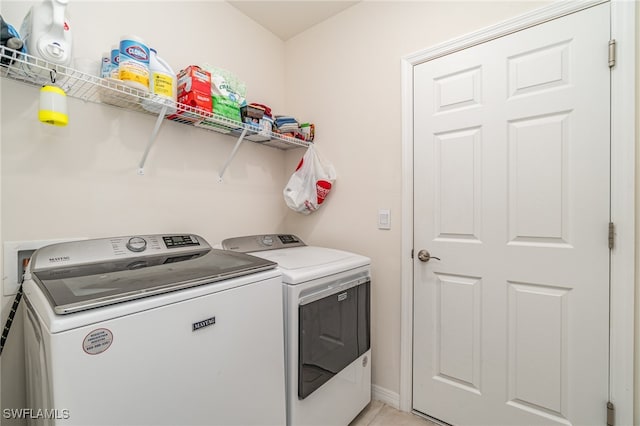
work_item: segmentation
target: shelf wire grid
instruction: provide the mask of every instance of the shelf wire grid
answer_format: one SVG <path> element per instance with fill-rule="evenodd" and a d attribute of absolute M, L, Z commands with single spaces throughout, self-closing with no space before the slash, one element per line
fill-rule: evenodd
<path fill-rule="evenodd" d="M 244 139 L 283 150 L 299 147 L 307 147 L 310 142 L 268 131 L 259 126 L 240 122 L 200 109 L 164 98 L 155 97 L 148 93 L 128 86 L 119 80 L 94 76 L 66 66 L 50 63 L 39 58 L 10 49 L 5 46 L 0 46 L 0 76 L 32 86 L 57 85 L 70 97 L 94 103 L 103 104 L 157 116 L 165 104 L 171 113 L 164 118 L 171 121 L 237 137 L 246 129 Z"/>

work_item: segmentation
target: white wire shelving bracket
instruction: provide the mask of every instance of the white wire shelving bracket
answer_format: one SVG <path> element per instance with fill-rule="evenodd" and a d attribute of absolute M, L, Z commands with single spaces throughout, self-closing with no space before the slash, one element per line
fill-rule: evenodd
<path fill-rule="evenodd" d="M 221 184 L 223 181 L 223 176 L 226 170 L 231 163 L 235 156 L 247 133 L 247 129 L 243 129 L 243 130 L 234 147 L 232 151 L 222 168 L 219 172 L 218 176 L 218 180 Z"/>
<path fill-rule="evenodd" d="M 159 132 L 161 126 L 164 120 L 168 106 L 164 104 L 157 118 L 156 123 L 146 147 L 145 151 L 141 160 L 139 164 L 138 173 L 140 175 L 144 175 L 144 166 L 148 155 L 152 146 L 156 139 Z"/>
<path fill-rule="evenodd" d="M 151 149 L 159 133 L 162 123 L 167 120 L 238 138 L 232 151 L 218 174 L 218 181 L 223 183 L 223 176 L 244 140 L 282 150 L 309 146 L 310 142 L 297 139 L 269 131 L 259 126 L 235 121 L 219 115 L 183 104 L 166 100 L 157 101 L 148 94 L 125 85 L 119 80 L 98 77 L 64 66 L 47 62 L 39 58 L 18 52 L 0 45 L 0 76 L 32 86 L 40 87 L 52 83 L 52 75 L 55 75 L 55 85 L 64 90 L 68 97 L 99 104 L 104 104 L 141 113 L 158 116 L 137 170 L 138 175 L 144 175 L 144 167 Z M 176 112 L 171 114 L 166 111 Z"/>

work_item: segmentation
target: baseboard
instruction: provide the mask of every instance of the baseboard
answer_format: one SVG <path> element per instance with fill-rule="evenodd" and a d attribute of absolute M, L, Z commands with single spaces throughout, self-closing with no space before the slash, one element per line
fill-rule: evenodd
<path fill-rule="evenodd" d="M 377 385 L 372 385 L 372 399 L 380 401 L 396 409 L 399 409 L 399 403 L 400 399 L 399 394 Z"/>

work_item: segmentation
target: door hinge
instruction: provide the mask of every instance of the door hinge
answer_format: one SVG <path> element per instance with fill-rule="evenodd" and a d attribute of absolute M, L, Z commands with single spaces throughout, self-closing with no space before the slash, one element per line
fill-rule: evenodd
<path fill-rule="evenodd" d="M 411 252 L 411 257 L 413 260 L 414 256 L 414 249 L 412 249 Z"/>
<path fill-rule="evenodd" d="M 608 226 L 608 246 L 611 251 L 614 247 L 615 239 L 615 230 L 614 223 L 610 222 Z"/>
<path fill-rule="evenodd" d="M 616 40 L 612 38 L 609 42 L 609 46 L 608 63 L 610 68 L 614 67 L 616 63 Z"/>
<path fill-rule="evenodd" d="M 607 409 L 607 426 L 614 426 L 615 424 L 615 408 L 612 402 L 608 401 L 606 405 Z"/>

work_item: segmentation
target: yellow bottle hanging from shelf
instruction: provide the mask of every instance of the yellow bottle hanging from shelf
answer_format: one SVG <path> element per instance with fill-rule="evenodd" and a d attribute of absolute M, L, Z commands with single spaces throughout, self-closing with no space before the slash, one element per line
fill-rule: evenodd
<path fill-rule="evenodd" d="M 49 85 L 44 85 L 40 91 L 40 102 L 38 116 L 40 122 L 57 126 L 66 126 L 68 123 L 67 104 L 66 99 L 66 94 L 60 87 Z"/>

